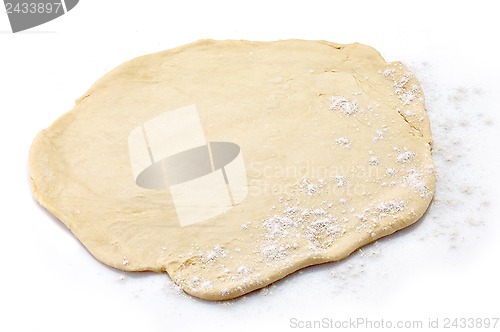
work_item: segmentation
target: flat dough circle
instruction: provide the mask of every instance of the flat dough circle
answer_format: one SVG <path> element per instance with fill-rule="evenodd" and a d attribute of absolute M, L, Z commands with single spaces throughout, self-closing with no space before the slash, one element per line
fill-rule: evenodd
<path fill-rule="evenodd" d="M 38 202 L 64 223 L 96 258 L 107 265 L 126 271 L 165 271 L 186 293 L 208 300 L 231 299 L 267 285 L 303 267 L 343 259 L 358 248 L 414 223 L 423 215 L 433 196 L 435 179 L 431 151 L 431 133 L 420 84 L 400 62 L 387 63 L 374 48 L 359 44 L 340 45 L 328 42 L 295 40 L 266 42 L 204 40 L 177 48 L 137 58 L 121 65 L 96 82 L 71 110 L 35 138 L 30 153 L 30 172 L 33 194 Z M 212 149 L 209 163 L 211 170 L 170 183 L 171 161 L 201 141 L 200 149 Z M 164 187 L 140 183 L 141 170 L 155 166 L 167 179 Z M 217 167 L 216 144 L 237 148 Z M 194 199 L 203 209 L 185 209 Z M 200 221 L 205 211 L 212 216 Z"/>

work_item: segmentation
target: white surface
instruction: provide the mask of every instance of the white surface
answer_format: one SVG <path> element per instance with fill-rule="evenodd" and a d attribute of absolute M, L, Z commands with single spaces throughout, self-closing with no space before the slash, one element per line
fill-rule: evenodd
<path fill-rule="evenodd" d="M 175 4 L 165 1 L 112 1 L 82 0 L 71 12 L 51 22 L 22 33 L 11 34 L 6 14 L 0 12 L 0 109 L 2 116 L 1 145 L 3 182 L 0 190 L 2 210 L 2 228 L 0 232 L 0 301 L 3 308 L 0 321 L 2 331 L 172 331 L 194 327 L 253 330 L 265 327 L 288 330 L 292 316 L 302 320 L 369 318 L 373 320 L 424 320 L 424 327 L 430 317 L 500 317 L 498 198 L 499 194 L 498 157 L 500 113 L 498 100 L 500 55 L 496 33 L 500 27 L 494 2 L 424 1 L 413 2 L 339 1 L 290 2 L 184 1 Z M 97 262 L 63 226 L 35 203 L 29 190 L 27 166 L 28 149 L 35 135 L 69 109 L 91 84 L 112 68 L 133 57 L 177 46 L 202 38 L 268 40 L 294 38 L 324 39 L 341 43 L 360 42 L 376 47 L 387 60 L 401 60 L 412 69 L 423 84 L 434 135 L 435 158 L 439 175 L 436 199 L 428 213 L 417 225 L 368 247 L 343 262 L 305 269 L 262 291 L 225 303 L 209 303 L 177 293 L 165 275 L 124 273 L 108 268 Z"/>

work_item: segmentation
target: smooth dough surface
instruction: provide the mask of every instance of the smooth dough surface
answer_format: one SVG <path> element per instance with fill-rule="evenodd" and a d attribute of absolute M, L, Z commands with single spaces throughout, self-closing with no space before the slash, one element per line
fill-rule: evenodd
<path fill-rule="evenodd" d="M 412 224 L 424 214 L 434 194 L 434 172 L 431 154 L 431 133 L 420 84 L 401 62 L 387 63 L 374 48 L 359 44 L 342 45 L 323 41 L 294 40 L 265 42 L 203 40 L 174 49 L 140 57 L 124 63 L 101 78 L 76 103 L 74 108 L 37 136 L 31 147 L 29 164 L 33 195 L 38 202 L 64 223 L 97 259 L 110 266 L 127 271 L 165 271 L 186 293 L 208 300 L 231 299 L 267 285 L 303 267 L 342 259 L 360 247 Z M 186 193 L 188 179 L 176 187 L 151 188 L 139 184 L 135 152 L 149 150 L 132 149 L 132 132 L 148 137 L 148 121 L 166 115 L 166 128 L 175 128 L 168 121 L 169 112 L 185 108 L 196 109 L 205 142 L 229 142 L 238 145 L 244 180 L 231 176 L 228 165 L 223 175 L 229 192 L 233 182 L 238 180 L 243 193 L 237 201 L 235 190 L 231 202 L 223 212 L 204 220 L 182 225 L 180 208 L 173 201 L 174 195 Z M 186 144 L 199 138 L 200 130 L 184 133 L 182 128 L 170 130 L 184 136 Z M 225 194 L 214 185 L 213 197 Z M 209 188 L 198 182 L 201 196 Z M 150 158 L 157 148 L 149 141 Z M 157 149 L 169 147 L 167 142 Z M 187 200 L 197 198 L 189 194 Z"/>

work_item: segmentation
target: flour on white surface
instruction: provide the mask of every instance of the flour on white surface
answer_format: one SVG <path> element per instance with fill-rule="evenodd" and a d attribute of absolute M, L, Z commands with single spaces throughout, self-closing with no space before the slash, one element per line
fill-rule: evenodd
<path fill-rule="evenodd" d="M 487 174 L 483 174 L 479 165 L 487 160 L 485 146 L 480 136 L 492 130 L 492 120 L 486 113 L 485 102 L 489 99 L 482 87 L 471 86 L 469 82 L 463 82 L 461 86 L 454 82 L 445 82 L 429 77 L 430 65 L 426 64 L 415 65 L 418 76 L 421 80 L 426 99 L 433 137 L 433 157 L 436 169 L 436 191 L 433 202 L 424 221 L 429 220 L 426 225 L 426 235 L 422 234 L 422 238 L 444 238 L 449 248 L 456 249 L 484 235 L 485 217 L 485 212 L 489 207 L 489 200 L 486 187 L 490 185 Z M 421 193 L 425 191 L 419 184 L 417 174 L 407 174 L 407 181 Z"/>
<path fill-rule="evenodd" d="M 411 244 L 413 250 L 419 250 L 423 253 L 441 251 L 444 260 L 448 260 L 445 256 L 461 255 L 460 250 L 464 250 L 479 238 L 485 236 L 485 211 L 489 209 L 490 203 L 484 188 L 488 180 L 486 176 L 477 170 L 477 163 L 485 161 L 478 151 L 483 147 L 478 134 L 492 129 L 493 122 L 482 106 L 485 90 L 472 86 L 442 86 L 443 81 L 428 76 L 429 64 L 414 66 L 416 75 L 422 83 L 433 136 L 433 157 L 436 169 L 436 190 L 433 202 L 422 219 L 418 222 L 418 226 L 405 234 L 405 243 Z M 384 252 L 384 245 L 376 243 L 360 249 L 346 260 L 331 264 L 330 276 L 334 279 L 332 287 L 336 293 L 360 293 L 374 274 L 383 280 L 391 280 L 391 276 L 384 276 L 382 271 L 368 267 L 377 264 Z M 410 167 L 404 170 L 402 185 L 410 188 L 421 196 L 429 195 L 428 190 L 422 182 L 423 172 Z M 394 151 L 394 157 L 403 167 L 419 156 L 398 146 Z M 398 96 L 405 104 L 421 97 L 421 91 L 411 88 L 406 91 L 399 91 Z M 397 210 L 404 207 L 404 202 L 393 202 L 393 204 L 379 205 L 380 212 Z M 391 179 L 401 171 L 392 168 L 387 168 L 384 174 Z M 412 271 L 414 262 L 402 265 L 402 269 Z M 415 116 L 411 110 L 406 109 L 401 112 L 407 117 Z M 388 69 L 381 74 L 392 77 L 395 69 Z M 382 138 L 383 132 L 374 135 L 374 142 Z M 404 81 L 394 82 L 397 89 Z M 370 255 L 371 248 L 376 248 L 376 254 Z"/>

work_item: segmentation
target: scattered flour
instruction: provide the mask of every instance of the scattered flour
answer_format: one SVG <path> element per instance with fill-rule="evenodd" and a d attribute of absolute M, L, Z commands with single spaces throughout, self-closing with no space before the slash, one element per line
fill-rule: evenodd
<path fill-rule="evenodd" d="M 422 173 L 417 170 L 413 168 L 407 171 L 405 176 L 404 177 L 404 183 L 403 187 L 409 186 L 413 191 L 418 192 L 421 197 L 425 197 L 429 194 L 429 190 L 425 184 L 424 180 L 423 182 L 424 177 Z"/>
<path fill-rule="evenodd" d="M 368 162 L 369 164 L 370 165 L 375 166 L 380 164 L 380 159 L 377 157 L 374 156 L 370 158 Z"/>
<path fill-rule="evenodd" d="M 336 186 L 339 187 L 343 187 L 346 183 L 345 177 L 340 175 L 335 176 L 334 178 L 336 181 Z"/>
<path fill-rule="evenodd" d="M 350 101 L 346 98 L 341 96 L 332 96 L 331 99 L 330 110 L 339 111 L 343 114 L 347 116 L 349 116 L 354 114 L 359 111 L 358 110 L 358 106 L 357 101 Z"/>
<path fill-rule="evenodd" d="M 411 161 L 411 160 L 417 155 L 407 150 L 405 150 L 405 151 L 398 154 L 396 158 L 396 161 L 399 163 L 407 163 Z"/>
<path fill-rule="evenodd" d="M 344 148 L 350 148 L 351 146 L 351 141 L 348 139 L 344 137 L 340 137 L 335 140 L 335 142 L 336 144 Z"/>

